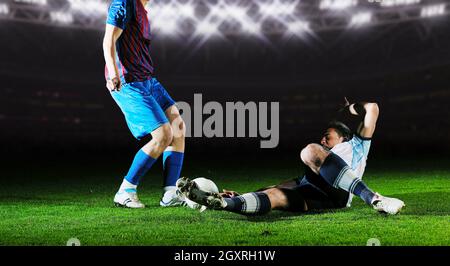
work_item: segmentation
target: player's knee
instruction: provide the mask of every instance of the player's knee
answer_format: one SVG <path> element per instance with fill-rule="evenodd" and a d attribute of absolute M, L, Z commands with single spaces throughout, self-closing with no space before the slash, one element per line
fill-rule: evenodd
<path fill-rule="evenodd" d="M 163 148 L 167 147 L 168 146 L 172 143 L 173 137 L 173 131 L 170 125 L 163 125 L 163 126 L 159 128 L 157 134 L 155 134 L 154 138 L 156 141 L 158 146 L 160 146 Z"/>
<path fill-rule="evenodd" d="M 169 126 L 165 127 L 164 127 L 163 131 L 163 135 L 161 140 L 162 146 L 168 146 L 172 143 L 173 139 L 173 131 L 171 127 Z"/>
<path fill-rule="evenodd" d="M 185 138 L 186 134 L 186 125 L 181 116 L 175 120 L 171 125 L 173 133 L 173 138 L 178 140 L 183 139 Z"/>
<path fill-rule="evenodd" d="M 317 144 L 309 144 L 301 151 L 300 156 L 301 160 L 307 165 L 308 165 L 312 164 L 315 160 L 317 156 L 316 154 L 317 152 Z"/>
<path fill-rule="evenodd" d="M 302 161 L 315 172 L 319 169 L 326 158 L 329 154 L 329 152 L 327 151 L 321 146 L 317 144 L 309 144 L 301 151 L 300 156 Z"/>
<path fill-rule="evenodd" d="M 288 204 L 287 198 L 283 192 L 280 189 L 276 188 L 271 188 L 264 191 L 264 193 L 268 196 L 271 203 L 271 208 L 274 209 L 284 209 Z"/>

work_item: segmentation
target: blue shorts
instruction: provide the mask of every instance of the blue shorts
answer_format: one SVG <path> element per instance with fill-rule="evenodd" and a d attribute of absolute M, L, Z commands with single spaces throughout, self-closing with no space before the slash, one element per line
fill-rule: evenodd
<path fill-rule="evenodd" d="M 135 138 L 139 140 L 146 136 L 163 125 L 169 122 L 165 114 L 167 109 L 175 104 L 175 102 L 170 96 L 163 86 L 154 78 L 153 79 L 141 82 L 134 82 L 123 84 L 121 91 L 110 93 L 124 114 L 128 127 Z"/>

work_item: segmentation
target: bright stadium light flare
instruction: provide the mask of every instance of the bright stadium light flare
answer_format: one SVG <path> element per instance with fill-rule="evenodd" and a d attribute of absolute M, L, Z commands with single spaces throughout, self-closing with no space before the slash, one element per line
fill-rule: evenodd
<path fill-rule="evenodd" d="M 182 16 L 187 17 L 193 18 L 195 15 L 195 10 L 193 6 L 191 5 L 179 5 L 178 7 L 178 11 Z"/>
<path fill-rule="evenodd" d="M 5 15 L 9 14 L 10 11 L 9 8 L 8 4 L 4 3 L 0 3 L 0 15 Z"/>
<path fill-rule="evenodd" d="M 36 5 L 47 5 L 47 0 L 14 0 L 14 2 L 19 3 L 31 4 Z"/>
<path fill-rule="evenodd" d="M 422 8 L 421 13 L 421 17 L 430 17 L 439 16 L 445 14 L 446 9 L 446 5 L 444 4 L 435 4 L 437 5 L 426 6 Z"/>
<path fill-rule="evenodd" d="M 176 20 L 168 20 L 167 22 L 162 25 L 156 27 L 160 30 L 161 34 L 162 33 L 166 35 L 174 35 L 177 33 L 178 25 Z"/>
<path fill-rule="evenodd" d="M 360 12 L 362 13 L 358 13 L 352 16 L 350 23 L 350 26 L 361 26 L 370 23 L 372 20 L 372 13 L 368 12 Z"/>
<path fill-rule="evenodd" d="M 50 12 L 50 18 L 52 22 L 56 22 L 64 24 L 68 24 L 72 23 L 74 19 L 73 18 L 72 14 L 70 13 L 58 11 L 52 11 L 54 12 Z"/>
<path fill-rule="evenodd" d="M 412 5 L 421 3 L 421 0 L 381 0 L 383 1 L 378 1 L 380 2 L 380 6 L 385 7 L 389 7 L 407 5 Z M 372 0 L 368 2 L 376 2 Z"/>
<path fill-rule="evenodd" d="M 102 0 L 67 0 L 70 4 L 71 10 L 74 11 L 86 14 L 98 14 L 105 15 L 108 8 L 108 4 Z"/>
<path fill-rule="evenodd" d="M 173 2 L 169 4 L 163 4 L 160 2 L 151 1 L 148 16 L 152 24 L 152 28 L 162 34 L 172 36 L 177 34 L 179 29 L 178 26 L 182 24 L 187 19 L 191 19 L 196 20 L 195 15 L 195 9 L 193 5 L 189 2 L 181 4 L 177 2 Z"/>
<path fill-rule="evenodd" d="M 298 5 L 299 1 L 299 0 L 284 1 L 276 0 L 271 0 L 273 1 L 266 2 L 262 2 L 258 4 L 259 13 L 266 17 L 268 16 L 272 16 L 276 17 L 281 16 L 286 16 L 293 15 Z"/>
<path fill-rule="evenodd" d="M 309 22 L 301 21 L 295 21 L 297 22 L 287 23 L 288 31 L 296 35 L 298 35 L 302 34 L 306 32 L 310 32 L 311 31 Z"/>
<path fill-rule="evenodd" d="M 320 2 L 319 9 L 326 10 L 341 10 L 352 7 L 356 6 L 358 4 L 358 0 L 323 0 Z"/>
<path fill-rule="evenodd" d="M 256 35 L 260 34 L 261 30 L 261 28 L 259 24 L 257 23 L 246 23 L 242 25 L 242 30 L 250 34 Z"/>
<path fill-rule="evenodd" d="M 316 37 L 315 33 L 332 30 L 341 30 L 363 26 L 400 23 L 438 16 L 449 16 L 450 12 L 444 0 L 298 0 L 150 0 L 148 4 L 148 15 L 154 36 L 158 35 L 205 42 L 209 38 L 217 37 L 221 38 L 238 35 L 256 37 L 264 41 L 270 42 L 269 36 L 282 36 L 290 38 L 293 34 L 301 38 L 309 36 Z M 62 25 L 68 24 L 72 27 L 100 30 L 104 30 L 105 17 L 111 0 L 0 0 L 0 19 L 5 20 L 27 21 L 33 23 L 51 25 L 55 24 Z"/>
<path fill-rule="evenodd" d="M 256 23 L 251 20 L 247 13 L 249 11 L 244 7 L 243 7 L 236 5 L 232 5 L 228 6 L 223 6 L 223 12 L 218 13 L 220 18 L 221 22 L 229 21 L 233 21 L 233 20 L 239 24 L 242 31 L 248 33 L 252 34 L 256 34 L 260 33 L 260 28 L 259 23 Z"/>
<path fill-rule="evenodd" d="M 224 6 L 223 11 L 223 13 L 222 13 L 224 17 L 228 17 L 233 18 L 239 21 L 243 21 L 247 17 L 246 13 L 247 13 L 245 9 L 239 6 L 235 5 L 230 5 L 232 6 Z"/>
<path fill-rule="evenodd" d="M 198 34 L 209 36 L 213 35 L 216 33 L 218 33 L 218 29 L 217 25 L 212 24 L 208 22 L 204 21 L 197 25 L 196 30 Z"/>

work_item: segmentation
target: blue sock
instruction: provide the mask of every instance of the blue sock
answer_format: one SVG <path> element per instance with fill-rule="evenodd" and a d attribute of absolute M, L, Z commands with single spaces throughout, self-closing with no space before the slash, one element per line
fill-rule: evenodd
<path fill-rule="evenodd" d="M 145 153 L 141 150 L 139 150 L 136 155 L 129 170 L 129 171 L 125 177 L 126 180 L 130 183 L 134 185 L 138 185 L 140 181 L 141 178 L 145 175 L 155 162 L 156 160 Z"/>
<path fill-rule="evenodd" d="M 350 167 L 346 164 L 344 160 L 334 153 L 330 153 L 323 163 L 320 169 L 320 174 L 326 181 L 329 184 L 336 188 L 340 188 L 357 196 L 364 200 L 367 204 L 371 204 L 373 198 L 376 194 L 371 190 L 370 190 L 364 182 L 354 174 Z"/>
<path fill-rule="evenodd" d="M 261 192 L 257 192 L 253 193 L 248 193 L 241 196 L 230 198 L 223 198 L 228 205 L 223 209 L 225 210 L 245 215 L 263 215 L 269 213 L 271 210 L 271 203 L 269 197 L 265 193 Z"/>
<path fill-rule="evenodd" d="M 168 187 L 175 186 L 177 181 L 180 177 L 181 172 L 183 164 L 184 157 L 184 153 L 172 151 L 167 151 L 163 153 L 163 165 L 164 183 L 164 187 Z"/>

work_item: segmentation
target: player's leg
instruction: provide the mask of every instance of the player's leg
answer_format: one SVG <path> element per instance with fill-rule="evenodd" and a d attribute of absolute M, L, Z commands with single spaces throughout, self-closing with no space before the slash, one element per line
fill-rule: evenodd
<path fill-rule="evenodd" d="M 294 189 L 296 188 L 298 184 L 297 179 L 291 179 L 280 182 L 278 185 L 275 185 L 263 188 L 257 191 L 263 191 L 272 188 L 279 188 Z"/>
<path fill-rule="evenodd" d="M 141 179 L 150 169 L 163 152 L 172 141 L 172 130 L 169 124 L 167 123 L 152 132 L 152 140 L 148 143 L 140 150 L 136 154 L 132 163 L 115 197 L 114 203 L 119 206 L 134 208 L 141 208 L 145 207 L 139 200 L 137 196 L 137 188 Z"/>
<path fill-rule="evenodd" d="M 182 205 L 183 203 L 182 197 L 179 196 L 176 189 L 176 182 L 180 177 L 184 159 L 185 145 L 185 136 L 186 130 L 184 122 L 177 107 L 175 102 L 161 83 L 156 79 L 154 78 L 150 81 L 151 85 L 151 94 L 165 114 L 169 121 L 173 134 L 173 140 L 163 153 L 163 196 L 160 202 L 161 206 L 165 207 Z"/>
<path fill-rule="evenodd" d="M 177 185 L 178 189 L 188 198 L 193 201 L 202 205 L 206 206 L 211 209 L 222 210 L 228 211 L 245 215 L 261 215 L 269 213 L 272 209 L 272 203 L 275 208 L 283 204 L 283 198 L 275 192 L 270 193 L 260 192 L 256 192 L 248 193 L 234 197 L 228 198 L 216 193 L 205 192 L 199 189 L 196 183 L 187 178 L 182 178 L 178 180 Z"/>
<path fill-rule="evenodd" d="M 357 177 L 343 159 L 331 152 L 326 150 L 321 146 L 317 144 L 310 144 L 301 151 L 301 159 L 311 170 L 326 181 L 330 185 L 336 188 L 340 188 L 361 198 L 365 202 L 378 210 L 387 212 L 393 214 L 397 213 L 405 205 L 402 201 L 395 199 L 380 196 L 380 195 L 373 192 L 361 179 Z"/>
<path fill-rule="evenodd" d="M 196 184 L 187 178 L 182 178 L 177 183 L 178 188 L 190 199 L 198 203 L 213 209 L 223 210 L 246 215 L 263 215 L 268 213 L 273 210 L 306 211 L 306 206 L 304 201 L 300 194 L 293 190 L 281 188 L 270 188 L 233 197 L 225 197 L 217 193 L 210 193 L 202 191 L 196 186 Z"/>
<path fill-rule="evenodd" d="M 137 152 L 129 169 L 114 199 L 116 205 L 133 208 L 143 208 L 144 206 L 139 200 L 137 196 L 137 188 L 141 179 L 148 171 L 163 152 L 173 140 L 173 132 L 168 120 L 163 111 L 153 97 L 149 94 L 150 80 L 143 82 L 137 82 L 125 84 L 120 92 L 114 92 L 112 96 L 123 112 L 130 130 L 136 139 L 141 139 L 151 133 L 153 139 Z"/>
<path fill-rule="evenodd" d="M 180 177 L 181 171 L 183 166 L 185 146 L 185 137 L 186 129 L 184 121 L 182 119 L 178 109 L 174 104 L 166 110 L 166 115 L 169 119 L 173 133 L 173 141 L 163 153 L 163 164 L 164 186 L 164 194 L 159 204 L 164 207 L 175 206 L 179 206 L 183 204 L 183 197 L 180 197 L 179 193 L 176 188 L 176 182 Z"/>
<path fill-rule="evenodd" d="M 349 197 L 349 193 L 341 189 L 337 189 L 331 186 L 327 183 L 319 176 L 307 168 L 304 175 L 300 178 L 296 180 L 297 185 L 294 189 L 303 196 L 308 209 L 309 210 L 339 209 L 345 207 L 347 203 Z M 338 196 L 336 194 L 344 194 Z"/>
<path fill-rule="evenodd" d="M 301 151 L 301 159 L 314 173 L 324 178 L 326 182 L 336 188 L 341 188 L 362 198 L 367 204 L 371 204 L 376 194 L 366 186 L 363 181 L 357 178 L 346 163 L 340 157 L 333 153 L 324 149 L 323 147 L 317 144 L 310 144 Z"/>

